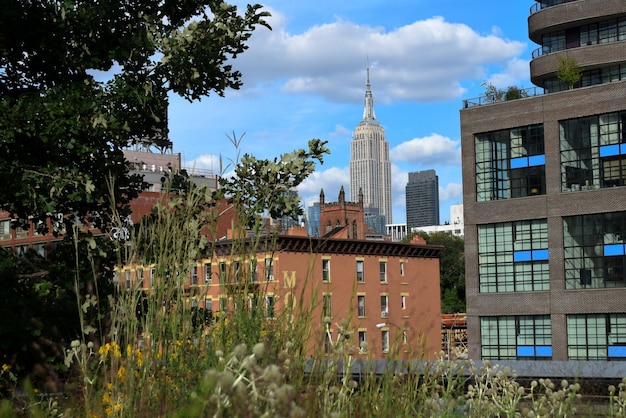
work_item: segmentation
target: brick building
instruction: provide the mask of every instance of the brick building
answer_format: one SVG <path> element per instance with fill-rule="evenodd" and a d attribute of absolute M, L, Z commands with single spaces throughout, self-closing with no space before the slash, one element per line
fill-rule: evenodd
<path fill-rule="evenodd" d="M 336 325 L 343 319 L 350 320 L 351 329 L 355 332 L 353 343 L 357 352 L 362 342 L 367 342 L 368 351 L 360 352 L 362 356 L 383 359 L 395 348 L 400 348 L 394 355 L 430 358 L 441 349 L 441 327 L 439 281 L 439 258 L 441 247 L 428 245 L 418 239 L 410 244 L 338 238 L 310 238 L 303 227 L 295 227 L 287 234 L 281 235 L 267 248 L 262 247 L 253 254 L 242 256 L 232 256 L 232 241 L 228 239 L 216 242 L 213 256 L 197 260 L 185 284 L 192 305 L 216 312 L 232 309 L 236 292 L 243 288 L 253 297 L 263 297 L 267 317 L 273 317 L 287 307 L 295 312 L 301 309 L 311 314 L 311 338 L 308 345 L 308 354 L 319 352 L 319 348 L 328 345 L 323 318 L 331 318 L 330 333 L 335 340 L 337 331 Z M 149 292 L 154 272 L 149 266 L 132 266 L 119 271 L 120 283 L 134 286 L 139 279 L 139 288 Z"/>
<path fill-rule="evenodd" d="M 527 97 L 523 94 L 497 99 L 467 101 L 460 113 L 461 121 L 465 229 L 468 345 L 470 358 L 509 360 L 573 360 L 599 367 L 602 361 L 626 360 L 626 150 L 626 2 L 619 0 L 538 1 L 533 7 L 528 22 L 530 39 L 539 44 L 530 64 L 531 80 L 545 93 Z M 558 62 L 564 57 L 574 59 L 581 71 L 581 79 L 570 88 L 557 77 Z"/>

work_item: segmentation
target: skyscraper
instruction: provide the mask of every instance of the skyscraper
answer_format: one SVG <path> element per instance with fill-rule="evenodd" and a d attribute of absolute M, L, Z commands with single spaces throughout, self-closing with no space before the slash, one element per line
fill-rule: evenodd
<path fill-rule="evenodd" d="M 539 44 L 530 61 L 530 80 L 544 92 L 532 96 L 533 90 L 495 99 L 465 100 L 461 115 L 467 304 L 468 343 L 470 358 L 506 360 L 557 360 L 572 367 L 568 376 L 586 377 L 579 372 L 585 369 L 602 377 L 615 370 L 616 360 L 626 361 L 626 310 L 626 147 L 626 2 L 602 0 L 536 1 L 528 18 L 529 38 Z M 567 60 L 574 63 L 580 72 L 580 80 L 564 80 L 558 71 Z"/>
<path fill-rule="evenodd" d="M 365 102 L 363 118 L 354 131 L 351 143 L 350 176 L 350 191 L 351 201 L 358 201 L 362 191 L 364 202 L 364 209 L 367 213 L 369 208 L 377 208 L 379 214 L 385 216 L 385 223 L 392 223 L 392 200 L 391 177 L 391 165 L 389 157 L 389 144 L 385 139 L 384 129 L 375 118 L 373 97 L 370 86 L 369 66 L 367 70 Z"/>
<path fill-rule="evenodd" d="M 406 219 L 408 232 L 414 227 L 437 225 L 439 224 L 439 204 L 438 179 L 435 170 L 430 170 L 411 172 L 408 176 L 408 182 L 406 186 Z"/>

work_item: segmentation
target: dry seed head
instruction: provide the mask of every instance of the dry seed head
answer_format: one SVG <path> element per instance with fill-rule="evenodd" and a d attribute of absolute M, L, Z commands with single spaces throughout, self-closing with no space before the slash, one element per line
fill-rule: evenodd
<path fill-rule="evenodd" d="M 265 351 L 265 345 L 262 343 L 258 343 L 253 347 L 252 351 L 254 355 L 258 358 L 260 358 L 264 355 Z"/>

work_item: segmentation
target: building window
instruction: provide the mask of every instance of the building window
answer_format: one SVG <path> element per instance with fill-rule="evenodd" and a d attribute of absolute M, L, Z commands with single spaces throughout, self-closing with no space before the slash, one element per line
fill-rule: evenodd
<path fill-rule="evenodd" d="M 0 220 L 0 240 L 10 240 L 11 238 L 11 224 L 9 219 L 4 219 L 6 220 Z"/>
<path fill-rule="evenodd" d="M 258 275 L 257 260 L 251 260 L 250 263 L 250 281 L 253 282 L 257 282 L 258 280 Z"/>
<path fill-rule="evenodd" d="M 360 283 L 364 282 L 364 261 L 362 260 L 357 260 L 356 263 L 356 274 L 357 282 L 361 282 Z"/>
<path fill-rule="evenodd" d="M 37 254 L 41 257 L 45 259 L 47 255 L 47 243 L 37 243 L 33 245 L 33 248 Z"/>
<path fill-rule="evenodd" d="M 330 260 L 328 259 L 323 259 L 322 262 L 322 280 L 325 281 L 330 281 Z"/>
<path fill-rule="evenodd" d="M 220 297 L 219 300 L 219 308 L 221 312 L 225 312 L 227 310 L 228 306 L 228 299 L 225 297 Z"/>
<path fill-rule="evenodd" d="M 143 272 L 144 274 L 143 268 L 137 268 L 136 270 L 136 274 L 138 285 L 140 288 L 144 287 L 144 281 Z"/>
<path fill-rule="evenodd" d="M 401 308 L 402 310 L 406 310 L 407 295 L 401 295 Z"/>
<path fill-rule="evenodd" d="M 331 331 L 327 328 L 324 334 L 325 335 L 324 340 L 324 350 L 325 354 L 330 354 L 333 352 L 332 331 Z"/>
<path fill-rule="evenodd" d="M 235 261 L 234 264 L 234 274 L 235 282 L 239 283 L 242 274 L 241 267 L 241 262 L 239 261 Z"/>
<path fill-rule="evenodd" d="M 626 211 L 609 213 L 568 217 L 563 217 L 564 255 L 566 289 L 605 288 L 626 287 Z"/>
<path fill-rule="evenodd" d="M 21 258 L 25 258 L 27 256 L 28 250 L 28 245 L 26 244 L 22 245 L 19 245 L 15 246 L 15 252 L 17 256 Z"/>
<path fill-rule="evenodd" d="M 384 353 L 388 353 L 389 351 L 389 330 L 383 329 L 381 332 L 381 338 L 382 346 L 381 344 L 382 352 Z"/>
<path fill-rule="evenodd" d="M 481 358 L 493 360 L 513 359 L 518 360 L 552 360 L 551 324 L 549 315 L 541 315 L 539 316 L 518 316 L 480 317 L 481 341 Z"/>
<path fill-rule="evenodd" d="M 626 314 L 621 313 L 617 314 L 593 314 L 567 315 L 568 360 L 626 360 Z"/>
<path fill-rule="evenodd" d="M 131 272 L 130 270 L 126 270 L 124 271 L 125 281 L 125 287 L 126 289 L 130 289 L 131 287 Z"/>
<path fill-rule="evenodd" d="M 546 219 L 532 220 L 482 225 L 478 226 L 479 283 L 480 291 L 485 293 L 527 291 L 544 291 L 549 290 L 548 233 Z"/>
<path fill-rule="evenodd" d="M 273 258 L 266 258 L 265 261 L 265 276 L 267 281 L 273 281 L 274 279 L 274 271 Z"/>
<path fill-rule="evenodd" d="M 357 296 L 358 316 L 360 317 L 364 317 L 366 316 L 365 303 L 365 296 L 363 295 L 359 295 Z"/>
<path fill-rule="evenodd" d="M 404 262 L 400 262 L 400 276 L 403 277 L 404 277 L 405 273 Z"/>
<path fill-rule="evenodd" d="M 565 192 L 622 186 L 626 185 L 626 136 L 625 132 L 626 112 L 619 112 L 562 121 L 560 123 L 560 138 L 561 160 L 562 190 Z"/>
<path fill-rule="evenodd" d="M 267 295 L 265 298 L 265 302 L 266 316 L 269 318 L 274 318 L 275 314 L 275 300 L 273 295 Z"/>
<path fill-rule="evenodd" d="M 212 299 L 208 298 L 206 299 L 205 300 L 205 310 L 208 312 L 212 312 Z"/>
<path fill-rule="evenodd" d="M 324 294 L 322 298 L 322 317 L 327 317 L 332 318 L 331 296 L 330 294 L 329 294 Z"/>
<path fill-rule="evenodd" d="M 364 330 L 360 330 L 358 331 L 358 335 L 359 353 L 362 354 L 367 353 L 367 340 L 366 331 Z"/>
<path fill-rule="evenodd" d="M 381 306 L 381 317 L 388 317 L 389 313 L 388 308 L 388 296 L 386 295 L 382 295 L 380 296 Z"/>
<path fill-rule="evenodd" d="M 211 267 L 211 263 L 204 263 L 204 284 L 207 285 L 211 284 L 211 274 L 212 276 Z"/>
<path fill-rule="evenodd" d="M 26 219 L 21 218 L 17 220 L 16 234 L 16 238 L 25 238 L 29 236 L 30 228 L 30 222 Z"/>
<path fill-rule="evenodd" d="M 226 283 L 227 271 L 227 266 L 226 262 L 220 262 L 219 265 L 219 284 L 221 285 Z"/>
<path fill-rule="evenodd" d="M 546 194 L 545 168 L 544 135 L 543 125 L 533 125 L 529 126 L 480 134 L 475 137 L 477 201 L 484 201 L 514 198 Z"/>
<path fill-rule="evenodd" d="M 386 261 L 380 261 L 379 264 L 380 278 L 380 282 L 382 283 L 386 283 L 387 281 L 387 265 Z"/>
<path fill-rule="evenodd" d="M 150 286 L 152 289 L 155 285 L 155 268 L 150 268 Z"/>
<path fill-rule="evenodd" d="M 192 265 L 191 275 L 190 285 L 194 286 L 198 284 L 198 267 L 194 265 L 193 267 Z"/>

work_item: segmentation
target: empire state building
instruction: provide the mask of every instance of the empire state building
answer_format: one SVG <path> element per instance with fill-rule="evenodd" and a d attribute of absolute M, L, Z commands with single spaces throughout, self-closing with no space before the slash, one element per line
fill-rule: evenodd
<path fill-rule="evenodd" d="M 389 144 L 385 139 L 384 129 L 376 119 L 374 111 L 374 103 L 370 85 L 369 66 L 367 72 L 365 99 L 363 118 L 354 131 L 351 143 L 350 176 L 350 189 L 351 201 L 358 201 L 360 191 L 363 195 L 363 203 L 366 213 L 372 213 L 374 208 L 378 209 L 378 213 L 384 216 L 387 224 L 392 223 L 392 199 L 391 176 L 391 165 L 389 157 Z"/>

